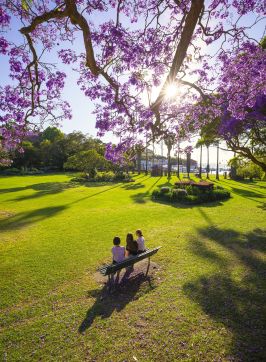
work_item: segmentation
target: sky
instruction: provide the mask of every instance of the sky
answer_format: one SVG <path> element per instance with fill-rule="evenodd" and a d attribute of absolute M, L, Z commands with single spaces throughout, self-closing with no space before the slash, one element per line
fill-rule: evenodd
<path fill-rule="evenodd" d="M 62 98 L 68 101 L 71 106 L 73 116 L 71 120 L 66 120 L 60 125 L 63 132 L 68 133 L 75 131 L 81 131 L 86 134 L 96 137 L 97 131 L 95 128 L 95 118 L 93 114 L 94 105 L 92 101 L 82 93 L 76 83 L 78 76 L 78 74 L 71 70 L 70 66 L 60 65 L 60 70 L 65 71 L 67 75 L 65 87 Z M 8 77 L 8 63 L 6 57 L 2 56 L 0 59 L 0 79 L 1 85 L 7 84 L 10 81 Z M 12 39 L 16 43 L 20 41 L 21 36 L 18 30 L 20 26 L 18 21 L 12 18 L 12 25 L 9 34 L 9 39 Z M 258 40 L 262 38 L 264 31 L 265 23 L 261 22 L 256 27 L 252 29 L 252 37 Z M 220 166 L 224 167 L 229 159 L 233 156 L 233 152 L 220 150 Z M 216 165 L 216 147 L 210 147 L 210 162 L 212 168 Z M 166 147 L 162 148 L 161 143 L 155 145 L 155 151 L 158 155 L 162 153 L 166 156 Z M 105 142 L 115 142 L 115 138 L 111 133 L 101 139 Z M 59 63 L 55 52 L 49 54 L 49 61 L 55 63 Z M 199 161 L 199 149 L 193 149 L 192 158 Z M 254 19 L 255 15 L 250 15 L 245 17 L 244 22 L 251 23 Z M 80 37 L 75 43 L 75 48 L 80 48 L 82 51 L 82 40 Z M 206 164 L 207 155 L 206 151 L 203 151 L 203 164 Z M 96 17 L 95 22 L 101 22 L 105 20 L 101 14 L 98 19 Z M 192 145 L 196 143 L 198 137 L 195 137 L 191 143 Z M 226 148 L 225 143 L 220 146 Z M 211 51 L 215 51 L 214 47 Z"/>

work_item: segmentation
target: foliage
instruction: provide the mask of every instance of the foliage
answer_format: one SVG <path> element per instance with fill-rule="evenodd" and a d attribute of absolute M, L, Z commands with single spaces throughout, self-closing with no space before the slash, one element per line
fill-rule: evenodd
<path fill-rule="evenodd" d="M 74 155 L 69 157 L 67 161 L 64 165 L 65 170 L 76 170 L 81 171 L 88 172 L 90 178 L 92 179 L 96 176 L 97 170 L 97 168 L 102 168 L 106 167 L 107 162 L 103 156 L 97 153 L 97 151 L 93 149 L 94 150 L 82 151 Z"/>
<path fill-rule="evenodd" d="M 42 133 L 41 137 L 43 140 L 47 140 L 51 142 L 54 142 L 56 140 L 64 137 L 64 135 L 58 128 L 54 127 L 47 127 Z"/>
<path fill-rule="evenodd" d="M 27 169 L 26 169 L 9 168 L 1 171 L 1 175 L 11 176 L 12 175 L 39 175 L 45 173 L 41 170 L 39 170 L 35 168 Z"/>
<path fill-rule="evenodd" d="M 228 164 L 236 169 L 236 176 L 241 179 L 249 178 L 250 179 L 254 179 L 252 178 L 258 179 L 262 179 L 264 174 L 260 166 L 257 165 L 252 162 L 242 158 L 242 157 L 237 156 L 239 157 L 235 157 L 230 160 L 229 160 Z M 264 163 L 265 161 L 265 156 L 264 158 Z"/>
<path fill-rule="evenodd" d="M 54 127 L 49 127 L 42 132 L 27 137 L 22 143 L 22 150 L 17 150 L 13 152 L 5 153 L 5 159 L 8 158 L 12 160 L 12 166 L 23 170 L 35 168 L 46 170 L 63 170 L 63 166 L 69 157 L 74 155 L 79 152 L 94 149 L 101 155 L 103 156 L 105 152 L 105 145 L 98 139 L 86 136 L 80 132 L 73 132 L 69 134 L 64 134 L 58 129 Z M 110 167 L 114 166 L 110 163 L 108 163 Z M 7 167 L 10 163 L 4 166 Z"/>
<path fill-rule="evenodd" d="M 202 128 L 202 132 L 208 136 L 213 142 L 216 139 L 221 139 L 225 141 L 228 148 L 242 157 L 248 159 L 262 168 L 266 172 L 266 165 L 262 158 L 266 152 L 266 129 L 265 125 L 266 117 L 266 91 L 265 86 L 266 82 L 265 78 L 266 70 L 266 55 L 265 50 L 260 46 L 246 41 L 237 51 L 230 54 L 224 54 L 222 58 L 223 68 L 220 85 L 215 96 L 210 97 L 207 102 L 197 106 L 197 112 L 201 112 L 201 117 L 205 118 L 205 124 Z"/>
<path fill-rule="evenodd" d="M 186 199 L 186 197 L 188 194 L 187 190 L 183 189 L 173 189 L 171 193 L 171 197 L 172 201 L 181 201 Z"/>
<path fill-rule="evenodd" d="M 132 182 L 134 181 L 127 173 L 123 172 L 117 172 L 109 171 L 107 172 L 97 172 L 97 173 L 92 179 L 89 174 L 88 176 L 86 173 L 76 177 L 72 179 L 72 181 L 77 182 L 83 183 L 90 182 Z"/>
<path fill-rule="evenodd" d="M 137 144 L 149 143 L 174 134 L 177 141 L 186 138 L 200 129 L 205 117 L 194 105 L 207 102 L 223 89 L 233 97 L 227 97 L 228 109 L 236 119 L 241 120 L 246 108 L 254 107 L 256 95 L 262 93 L 265 80 L 264 62 L 260 64 L 261 72 L 252 64 L 252 59 L 257 58 L 256 43 L 249 34 L 253 27 L 242 19 L 253 13 L 255 17 L 254 26 L 263 19 L 265 10 L 263 0 L 229 1 L 177 0 L 100 1 L 39 1 L 15 0 L 0 3 L 0 53 L 7 57 L 11 81 L 0 89 L 1 116 L 0 121 L 4 146 L 17 147 L 28 131 L 47 122 L 59 122 L 71 117 L 70 105 L 61 98 L 66 77 L 58 62 L 49 63 L 49 52 L 53 51 L 65 65 L 76 69 L 78 73 L 78 85 L 84 93 L 95 105 L 96 126 L 101 136 L 110 131 L 120 138 L 120 143 L 114 147 L 110 143 L 106 148 L 106 157 L 116 161 Z M 17 37 L 6 31 L 14 18 L 21 35 Z M 215 41 L 218 46 L 211 62 L 209 56 Z M 213 104 L 211 112 L 222 111 Z M 242 89 L 244 84 L 249 84 L 249 90 Z M 175 98 L 176 87 L 181 95 Z M 246 58 L 240 56 L 244 50 L 247 54 Z M 228 69 L 227 76 L 223 74 L 224 68 Z M 195 78 L 195 83 L 191 83 L 190 78 Z M 78 41 L 79 47 L 73 47 Z M 193 65 L 197 62 L 197 70 Z M 83 39 L 82 45 L 78 40 Z"/>
<path fill-rule="evenodd" d="M 170 187 L 161 187 L 160 191 L 162 194 L 167 193 L 169 193 L 171 189 Z"/>
<path fill-rule="evenodd" d="M 152 200 L 162 200 L 171 203 L 179 202 L 184 203 L 189 203 L 198 204 L 215 201 L 221 201 L 230 198 L 230 192 L 224 189 L 220 186 L 213 189 L 207 190 L 198 188 L 194 186 L 188 185 L 181 188 L 177 188 L 174 185 L 173 188 L 166 188 L 169 190 L 166 192 L 162 191 L 163 187 L 159 190 L 153 190 L 152 195 Z"/>
<path fill-rule="evenodd" d="M 12 159 L 11 161 L 10 156 L 7 151 L 2 148 L 1 141 L 0 142 L 0 170 L 3 166 L 3 168 L 8 167 L 12 164 Z"/>

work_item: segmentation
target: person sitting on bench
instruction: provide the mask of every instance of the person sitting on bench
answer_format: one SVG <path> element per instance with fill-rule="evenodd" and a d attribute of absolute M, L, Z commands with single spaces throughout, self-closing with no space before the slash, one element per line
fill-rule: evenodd
<path fill-rule="evenodd" d="M 116 236 L 115 236 L 113 240 L 113 244 L 114 244 L 113 248 L 111 249 L 113 257 L 113 264 L 115 264 L 121 262 L 125 259 L 125 248 L 124 246 L 120 246 L 120 241 L 121 243 L 120 237 Z"/>
<path fill-rule="evenodd" d="M 138 246 L 138 254 L 142 253 L 146 251 L 145 246 L 145 240 L 143 236 L 142 231 L 140 229 L 136 230 L 137 241 L 136 239 Z"/>
<path fill-rule="evenodd" d="M 128 233 L 126 239 L 126 256 L 137 255 L 138 253 L 138 243 L 135 241 L 132 233 Z"/>

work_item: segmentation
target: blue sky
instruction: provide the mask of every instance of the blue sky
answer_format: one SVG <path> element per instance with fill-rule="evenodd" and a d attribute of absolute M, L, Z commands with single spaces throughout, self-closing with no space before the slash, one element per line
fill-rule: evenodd
<path fill-rule="evenodd" d="M 63 121 L 61 128 L 64 132 L 68 133 L 78 129 L 84 133 L 96 136 L 97 132 L 95 128 L 95 119 L 92 113 L 94 107 L 93 102 L 82 93 L 76 83 L 78 75 L 68 66 L 60 65 L 59 68 L 67 73 L 66 85 L 63 94 L 63 99 L 66 99 L 70 103 L 74 117 L 70 120 Z M 18 21 L 12 18 L 12 25 L 8 35 L 9 39 L 17 43 L 22 38 L 18 30 L 20 26 Z M 1 85 L 7 84 L 9 82 L 8 75 L 8 63 L 6 57 L 2 56 L 0 60 L 1 80 Z M 249 32 L 251 36 L 256 39 L 261 39 L 264 32 L 265 23 L 261 22 Z M 221 166 L 222 165 L 226 164 L 227 160 L 233 156 L 231 152 L 220 151 Z M 214 165 L 216 157 L 216 152 L 215 148 L 210 148 L 210 162 Z M 243 18 L 242 22 L 246 24 L 252 22 L 255 17 L 255 13 Z M 56 63 L 60 62 L 58 61 L 55 51 L 49 54 L 49 61 Z M 82 40 L 80 37 L 75 43 L 75 48 L 80 48 L 82 51 Z M 113 141 L 116 139 L 110 134 L 104 137 L 103 141 Z M 198 150 L 194 150 L 192 157 L 195 159 L 199 159 L 199 154 Z M 105 20 L 102 14 L 97 18 L 95 23 L 99 23 Z M 161 151 L 161 146 L 158 145 L 154 147 L 159 154 Z M 217 48 L 217 43 L 212 49 L 214 52 Z M 203 156 L 206 162 L 206 155 Z M 68 48 L 67 44 L 64 48 Z M 167 152 L 164 149 L 164 154 Z"/>

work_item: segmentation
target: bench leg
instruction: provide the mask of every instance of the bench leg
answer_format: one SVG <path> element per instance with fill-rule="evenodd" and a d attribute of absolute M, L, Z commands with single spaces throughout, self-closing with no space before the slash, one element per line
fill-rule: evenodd
<path fill-rule="evenodd" d="M 115 284 L 119 284 L 119 279 L 121 271 L 122 270 L 119 270 L 116 275 Z"/>
<path fill-rule="evenodd" d="M 109 273 L 108 278 L 108 287 L 109 293 L 111 291 L 114 281 L 114 274 L 112 274 L 110 275 Z"/>
<path fill-rule="evenodd" d="M 150 265 L 150 256 L 148 259 L 148 264 L 145 276 L 147 276 L 149 271 Z"/>

